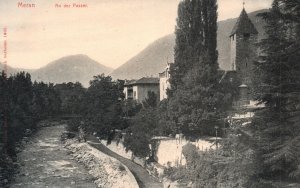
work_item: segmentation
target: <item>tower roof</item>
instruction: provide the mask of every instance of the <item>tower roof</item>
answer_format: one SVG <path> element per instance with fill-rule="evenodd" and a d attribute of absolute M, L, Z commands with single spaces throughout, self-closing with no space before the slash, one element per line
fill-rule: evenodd
<path fill-rule="evenodd" d="M 254 34 L 258 34 L 258 32 L 254 25 L 248 16 L 248 15 L 244 8 L 243 9 L 233 29 L 230 35 L 231 36 L 235 34 L 241 34 L 245 33 Z"/>

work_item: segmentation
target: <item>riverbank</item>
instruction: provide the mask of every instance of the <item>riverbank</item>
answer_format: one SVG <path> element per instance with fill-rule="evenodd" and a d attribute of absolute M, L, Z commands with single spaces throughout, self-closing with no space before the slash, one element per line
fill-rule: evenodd
<path fill-rule="evenodd" d="M 127 166 L 129 169 L 134 175 L 140 187 L 141 188 L 163 188 L 163 184 L 162 183 L 158 181 L 158 179 L 150 175 L 146 169 L 130 160 L 119 155 L 109 149 L 98 140 L 95 136 L 89 135 L 87 139 L 89 144 L 90 145 L 102 152 L 118 160 Z"/>
<path fill-rule="evenodd" d="M 79 162 L 85 165 L 89 169 L 89 173 L 95 178 L 95 183 L 98 187 L 105 188 L 139 188 L 138 184 L 134 176 L 126 166 L 116 159 L 109 156 L 94 148 L 86 143 L 80 143 L 74 139 L 72 140 L 66 140 L 65 147 L 71 151 L 71 156 Z"/>

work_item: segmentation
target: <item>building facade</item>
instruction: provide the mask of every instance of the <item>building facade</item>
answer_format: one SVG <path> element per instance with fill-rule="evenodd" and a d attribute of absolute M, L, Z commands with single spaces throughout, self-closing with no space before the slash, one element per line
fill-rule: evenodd
<path fill-rule="evenodd" d="M 160 101 L 161 101 L 167 98 L 167 90 L 170 86 L 170 81 L 169 83 L 170 75 L 170 65 L 171 67 L 172 63 L 167 63 L 167 65 L 165 71 L 161 73 L 159 73 L 159 77 L 160 89 Z"/>
<path fill-rule="evenodd" d="M 159 82 L 159 78 L 153 78 L 143 77 L 143 78 L 136 80 L 125 81 L 124 88 L 125 99 L 128 100 L 135 100 L 140 103 L 144 101 L 144 100 L 148 98 L 148 92 L 154 92 L 158 98 L 160 95 Z"/>

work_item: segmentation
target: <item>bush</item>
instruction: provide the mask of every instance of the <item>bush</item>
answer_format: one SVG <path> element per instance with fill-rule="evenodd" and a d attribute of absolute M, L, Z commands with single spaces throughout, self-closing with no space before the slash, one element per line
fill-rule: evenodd
<path fill-rule="evenodd" d="M 126 134 L 124 141 L 124 146 L 126 147 L 126 151 L 132 151 L 135 156 L 143 158 L 148 156 L 150 154 L 150 150 L 149 145 L 150 143 L 148 138 L 144 135 L 130 134 Z"/>
<path fill-rule="evenodd" d="M 80 120 L 78 119 L 72 119 L 68 121 L 66 128 L 67 131 L 74 132 L 78 132 L 78 128 L 80 124 Z"/>
<path fill-rule="evenodd" d="M 164 169 L 164 176 L 171 180 L 171 181 L 180 180 L 187 180 L 189 179 L 187 175 L 188 173 L 188 171 L 186 167 L 185 166 L 181 166 L 177 168 L 173 167 L 168 167 Z"/>
<path fill-rule="evenodd" d="M 118 168 L 120 171 L 126 171 L 126 169 L 121 163 Z"/>
<path fill-rule="evenodd" d="M 193 162 L 193 159 L 197 158 L 198 154 L 196 146 L 190 143 L 189 143 L 185 145 L 184 145 L 182 149 L 182 152 L 186 159 L 186 160 L 191 162 L 192 160 Z"/>

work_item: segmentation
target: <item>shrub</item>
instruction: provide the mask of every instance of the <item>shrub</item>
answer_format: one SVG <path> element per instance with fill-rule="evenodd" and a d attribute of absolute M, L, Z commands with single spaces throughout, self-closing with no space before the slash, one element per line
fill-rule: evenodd
<path fill-rule="evenodd" d="M 126 171 L 126 169 L 121 163 L 118 168 L 120 171 Z"/>

